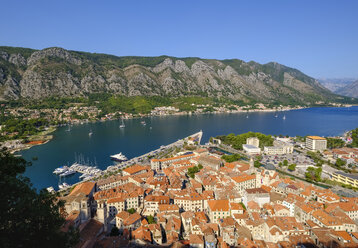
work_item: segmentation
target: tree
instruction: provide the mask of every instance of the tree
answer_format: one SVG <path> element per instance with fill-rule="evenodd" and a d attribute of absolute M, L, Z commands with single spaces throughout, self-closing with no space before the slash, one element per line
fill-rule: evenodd
<path fill-rule="evenodd" d="M 281 167 L 283 166 L 282 162 L 279 162 L 278 166 L 279 164 L 279 167 Z"/>
<path fill-rule="evenodd" d="M 156 222 L 153 216 L 151 215 L 150 214 L 147 218 L 148 224 L 152 224 L 156 223 Z"/>
<path fill-rule="evenodd" d="M 336 161 L 335 165 L 338 167 L 342 167 L 342 166 L 346 165 L 346 161 L 342 160 L 343 159 L 338 158 Z"/>
<path fill-rule="evenodd" d="M 259 168 L 261 165 L 261 163 L 257 160 L 255 161 L 254 162 L 254 167 Z"/>
<path fill-rule="evenodd" d="M 2 202 L 0 205 L 0 242 L 2 247 L 70 247 L 75 245 L 78 241 L 78 231 L 72 228 L 68 233 L 61 232 L 60 229 L 65 221 L 64 216 L 60 214 L 60 208 L 64 207 L 63 201 L 57 201 L 57 194 L 51 194 L 44 190 L 37 192 L 32 186 L 29 179 L 22 175 L 30 164 L 21 158 L 17 158 L 10 154 L 5 150 L 0 150 L 0 198 Z"/>
<path fill-rule="evenodd" d="M 286 160 L 284 160 L 283 163 L 284 166 L 288 166 L 288 161 Z"/>
<path fill-rule="evenodd" d="M 292 164 L 288 166 L 288 170 L 293 171 L 295 171 L 296 165 L 297 164 Z"/>
<path fill-rule="evenodd" d="M 119 236 L 120 233 L 118 228 L 115 226 L 111 229 L 110 236 Z"/>
<path fill-rule="evenodd" d="M 137 211 L 133 208 L 129 209 L 126 211 L 131 214 L 133 214 Z"/>
<path fill-rule="evenodd" d="M 312 167 L 308 167 L 305 174 L 306 179 L 310 180 L 321 181 L 321 177 L 322 169 L 321 167 L 317 168 Z"/>
<path fill-rule="evenodd" d="M 188 176 L 194 179 L 195 177 L 195 173 L 199 172 L 200 170 L 197 166 L 193 166 L 195 167 L 188 168 L 188 173 L 187 171 Z"/>
<path fill-rule="evenodd" d="M 231 163 L 231 162 L 238 161 L 240 158 L 241 160 L 241 155 L 237 154 L 234 154 L 230 155 L 223 155 L 221 158 L 225 160 L 226 162 Z"/>
<path fill-rule="evenodd" d="M 344 146 L 345 144 L 345 143 L 342 139 L 330 138 L 326 138 L 327 140 L 327 147 L 330 149 L 336 148 L 340 148 Z"/>
<path fill-rule="evenodd" d="M 203 165 L 201 164 L 199 164 L 198 167 L 200 170 L 203 169 Z"/>

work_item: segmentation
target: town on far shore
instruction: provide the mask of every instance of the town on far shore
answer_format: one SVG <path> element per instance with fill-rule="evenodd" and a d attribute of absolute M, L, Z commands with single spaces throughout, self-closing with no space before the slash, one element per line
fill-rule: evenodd
<path fill-rule="evenodd" d="M 316 136 L 294 137 L 274 136 L 251 132 L 237 135 L 232 134 L 210 138 L 208 143 L 201 145 L 202 132 L 197 133 L 142 157 L 119 163 L 75 185 L 64 188 L 59 191 L 59 198 L 65 202 L 63 210 L 67 220 L 62 230 L 67 231 L 72 227 L 79 228 L 81 240 L 77 247 L 137 247 L 141 246 L 194 247 L 248 247 L 358 247 L 358 177 L 355 173 L 358 165 L 357 128 L 341 137 L 328 138 Z"/>
<path fill-rule="evenodd" d="M 63 126 L 79 125 L 91 122 L 139 118 L 154 116 L 183 115 L 194 115 L 210 113 L 238 113 L 261 112 L 282 112 L 306 108 L 310 106 L 292 105 L 275 105 L 259 103 L 246 104 L 212 103 L 197 103 L 194 99 L 192 104 L 190 101 L 173 106 L 152 106 L 147 109 L 140 109 L 130 108 L 131 111 L 121 110 L 122 106 L 115 106 L 112 110 L 103 109 L 102 102 L 96 101 L 90 104 L 72 102 L 67 99 L 45 99 L 34 105 L 29 105 L 17 103 L 0 103 L 0 118 L 3 122 L 0 126 L 0 147 L 4 147 L 12 153 L 29 148 L 33 146 L 45 144 L 53 138 L 52 134 L 58 127 Z M 349 107 L 353 105 L 336 103 L 315 102 L 315 106 Z"/>

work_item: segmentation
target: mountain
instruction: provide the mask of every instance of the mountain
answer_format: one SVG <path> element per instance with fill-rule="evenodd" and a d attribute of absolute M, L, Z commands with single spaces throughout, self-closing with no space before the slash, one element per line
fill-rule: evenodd
<path fill-rule="evenodd" d="M 358 98 L 358 80 L 355 81 L 347 85 L 336 90 L 335 93 L 345 96 Z"/>
<path fill-rule="evenodd" d="M 339 95 L 358 98 L 358 80 L 353 78 L 335 78 L 333 79 L 318 79 L 319 82 L 325 87 L 335 93 Z"/>
<path fill-rule="evenodd" d="M 23 98 L 36 99 L 52 96 L 62 97 L 87 95 L 93 93 L 104 92 L 129 96 L 145 95 L 150 96 L 197 96 L 222 97 L 235 100 L 252 101 L 250 100 L 266 103 L 283 103 L 306 104 L 313 103 L 317 101 L 341 101 L 346 99 L 333 94 L 325 88 L 316 80 L 295 69 L 273 62 L 262 64 L 235 59 L 223 60 L 193 58 L 179 58 L 166 56 L 152 57 L 119 57 L 111 55 L 72 51 L 56 47 L 39 50 L 11 47 L 0 47 L 0 100 L 6 100 Z"/>
<path fill-rule="evenodd" d="M 322 85 L 328 89 L 333 92 L 336 92 L 337 90 L 354 82 L 357 79 L 351 78 L 321 78 L 317 80 L 322 84 Z"/>

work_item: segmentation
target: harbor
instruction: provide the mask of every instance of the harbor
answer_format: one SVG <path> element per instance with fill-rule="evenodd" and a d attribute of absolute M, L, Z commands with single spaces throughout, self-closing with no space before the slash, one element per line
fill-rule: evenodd
<path fill-rule="evenodd" d="M 283 120 L 283 113 L 279 112 L 277 119 L 274 113 L 260 113 L 248 112 L 249 118 L 246 118 L 246 113 L 236 114 L 215 114 L 184 116 L 185 115 L 124 120 L 125 128 L 120 128 L 121 120 L 83 124 L 71 126 L 71 130 L 67 132 L 68 126 L 59 127 L 53 134 L 54 138 L 49 142 L 40 146 L 35 146 L 30 149 L 19 152 L 20 156 L 33 164 L 25 171 L 25 176 L 29 177 L 38 190 L 52 186 L 57 189 L 59 183 L 65 182 L 72 185 L 82 180 L 82 173 L 78 173 L 62 178 L 52 173 L 56 168 L 65 165 L 69 167 L 75 162 L 74 153 L 83 155 L 87 161 L 76 161 L 89 166 L 88 160 L 93 161 L 90 165 L 95 166 L 95 160 L 99 169 L 106 170 L 110 166 L 118 166 L 116 161 L 111 161 L 110 156 L 122 152 L 129 160 L 120 163 L 119 168 L 134 163 L 142 163 L 139 158 L 147 159 L 144 154 L 152 155 L 151 151 L 160 150 L 162 145 L 170 144 L 202 129 L 203 131 L 202 143 L 206 143 L 210 138 L 219 135 L 233 133 L 239 134 L 250 131 L 276 135 L 304 136 L 314 133 L 322 136 L 333 135 L 340 135 L 349 130 L 355 128 L 358 121 L 358 107 L 349 108 L 312 108 L 285 112 L 286 120 Z M 147 122 L 146 126 L 140 125 L 143 119 Z M 93 134 L 90 138 L 89 133 L 92 129 Z M 37 157 L 36 162 L 32 157 Z"/>
<path fill-rule="evenodd" d="M 69 167 L 65 166 L 60 167 L 55 169 L 54 173 L 59 171 L 63 174 L 59 174 L 60 176 L 68 171 L 83 174 L 78 178 L 82 180 L 71 185 L 64 183 L 59 184 L 59 190 L 64 190 L 81 182 L 85 181 L 89 181 L 99 177 L 108 173 L 115 172 L 119 170 L 135 164 L 145 164 L 150 162 L 148 158 L 156 156 L 160 153 L 164 153 L 171 149 L 178 147 L 182 147 L 185 142 L 191 142 L 200 144 L 203 134 L 202 130 L 182 139 L 176 141 L 170 144 L 163 146 L 163 145 L 159 148 L 150 152 L 144 154 L 140 156 L 135 157 L 129 160 L 113 165 L 108 166 L 105 170 L 101 170 L 96 167 L 81 164 L 76 162 Z M 53 187 L 49 187 L 46 189 L 50 192 L 53 192 Z M 126 158 L 121 152 L 122 158 Z"/>

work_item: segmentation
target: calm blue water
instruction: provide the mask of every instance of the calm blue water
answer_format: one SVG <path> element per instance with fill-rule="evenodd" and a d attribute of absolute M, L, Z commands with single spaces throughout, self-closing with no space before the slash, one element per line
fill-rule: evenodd
<path fill-rule="evenodd" d="M 53 133 L 55 138 L 44 145 L 34 147 L 21 153 L 24 158 L 31 162 L 33 156 L 38 156 L 38 161 L 32 161 L 33 165 L 27 169 L 25 175 L 29 177 L 35 187 L 39 189 L 51 186 L 57 187 L 59 178 L 52 173 L 55 168 L 65 164 L 72 164 L 75 159 L 75 154 L 82 154 L 85 159 L 93 163 L 96 161 L 99 168 L 103 169 L 112 163 L 108 156 L 121 152 L 130 158 L 153 150 L 196 132 L 203 130 L 204 134 L 202 142 L 207 142 L 211 136 L 233 133 L 244 133 L 249 131 L 260 132 L 267 134 L 280 134 L 293 136 L 298 135 L 317 135 L 326 136 L 343 134 L 343 132 L 358 127 L 358 106 L 349 108 L 315 108 L 291 111 L 285 112 L 286 120 L 282 119 L 284 113 L 279 113 L 278 119 L 274 117 L 274 113 L 250 113 L 248 119 L 245 114 L 215 114 L 184 116 L 171 116 L 146 118 L 147 126 L 142 126 L 139 119 L 125 120 L 125 129 L 119 129 L 120 121 L 111 121 L 73 126 L 68 133 L 67 127 L 62 127 Z M 66 182 L 71 183 L 77 182 L 79 174 L 66 178 Z M 89 137 L 89 130 L 93 130 L 93 135 Z"/>

